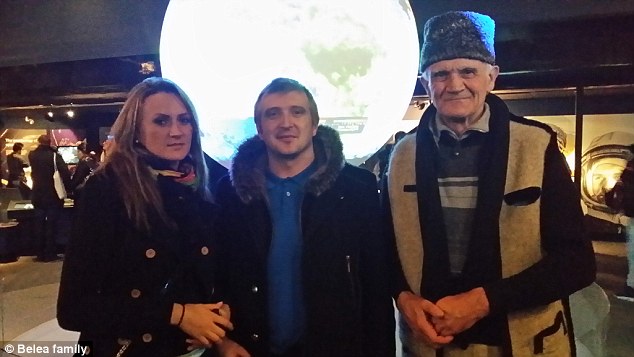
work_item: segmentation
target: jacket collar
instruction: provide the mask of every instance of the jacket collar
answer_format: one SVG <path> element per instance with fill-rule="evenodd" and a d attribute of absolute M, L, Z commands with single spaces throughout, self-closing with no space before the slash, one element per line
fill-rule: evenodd
<path fill-rule="evenodd" d="M 45 145 L 39 144 L 36 148 L 35 150 L 42 151 L 50 151 L 54 152 L 55 151 L 51 146 L 47 145 Z"/>
<path fill-rule="evenodd" d="M 246 203 L 259 199 L 266 199 L 265 177 L 268 164 L 265 144 L 257 135 L 248 139 L 240 145 L 232 162 L 230 173 L 231 182 L 241 200 Z M 306 184 L 306 193 L 318 196 L 330 188 L 337 178 L 345 163 L 343 152 L 343 145 L 337 131 L 329 127 L 320 125 L 313 140 L 317 170 L 308 180 Z"/>

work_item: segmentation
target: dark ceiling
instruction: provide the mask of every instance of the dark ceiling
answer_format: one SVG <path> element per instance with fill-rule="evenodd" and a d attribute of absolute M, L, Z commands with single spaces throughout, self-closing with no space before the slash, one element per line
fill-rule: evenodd
<path fill-rule="evenodd" d="M 153 61 L 156 66 L 154 75 L 160 75 L 158 52 L 161 24 L 169 0 L 47 0 L 1 0 L 0 5 L 0 114 L 6 117 L 18 112 L 51 105 L 62 106 L 70 103 L 105 109 L 117 108 L 131 87 L 149 75 L 140 72 L 142 62 Z M 472 10 L 490 14 L 496 21 L 496 53 L 502 72 L 497 89 L 513 89 L 623 86 L 629 90 L 634 86 L 634 0 L 563 0 L 541 1 L 537 0 L 463 1 L 440 0 L 436 1 L 412 0 L 412 4 L 421 36 L 424 22 L 431 16 L 449 10 Z M 415 94 L 424 94 L 418 87 Z"/>

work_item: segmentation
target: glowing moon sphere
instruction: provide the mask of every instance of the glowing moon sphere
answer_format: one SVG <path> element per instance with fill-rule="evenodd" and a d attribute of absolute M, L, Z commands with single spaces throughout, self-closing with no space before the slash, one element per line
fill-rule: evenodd
<path fill-rule="evenodd" d="M 369 2 L 361 0 L 243 0 L 221 1 L 197 0 L 171 0 L 167 9 L 161 34 L 160 55 L 163 76 L 177 82 L 190 96 L 201 119 L 204 151 L 227 167 L 237 146 L 247 138 L 256 134 L 253 118 L 253 106 L 260 91 L 275 77 L 287 77 L 296 79 L 310 90 L 316 99 L 322 124 L 331 126 L 338 130 L 344 143 L 344 154 L 351 163 L 358 164 L 383 145 L 399 126 L 413 93 L 417 74 L 419 45 L 415 21 L 408 0 L 376 0 Z"/>

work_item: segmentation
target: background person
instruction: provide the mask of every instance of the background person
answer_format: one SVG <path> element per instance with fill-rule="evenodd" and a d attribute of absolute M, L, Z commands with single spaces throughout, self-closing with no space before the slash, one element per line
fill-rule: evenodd
<path fill-rule="evenodd" d="M 8 178 L 8 182 L 7 187 L 12 188 L 18 188 L 21 194 L 23 200 L 29 200 L 31 189 L 26 185 L 27 180 L 24 168 L 29 167 L 29 163 L 22 157 L 23 144 L 18 142 L 13 145 L 12 152 L 7 156 Z"/>
<path fill-rule="evenodd" d="M 375 175 L 365 170 L 345 163 L 342 144 L 336 130 L 319 125 L 319 116 L 313 96 L 303 85 L 292 79 L 277 78 L 262 90 L 255 105 L 254 116 L 258 134 L 242 144 L 234 157 L 229 176 L 219 182 L 218 199 L 222 212 L 223 241 L 220 247 L 223 271 L 221 287 L 226 291 L 236 329 L 229 335 L 236 343 L 226 339 L 219 345 L 222 356 L 394 356 L 394 317 L 387 279 L 387 247 L 380 218 L 380 208 Z"/>
<path fill-rule="evenodd" d="M 395 268 L 395 295 L 402 319 L 404 355 L 437 356 L 435 349 L 442 349 L 442 356 L 569 356 L 574 354 L 574 339 L 568 301 L 568 295 L 594 282 L 596 267 L 591 243 L 584 234 L 579 192 L 571 181 L 564 157 L 558 149 L 556 135 L 547 125 L 513 115 L 501 99 L 492 94 L 498 72 L 493 45 L 494 21 L 488 16 L 471 12 L 451 12 L 430 18 L 425 26 L 421 58 L 421 81 L 433 104 L 425 111 L 415 134 L 408 135 L 395 146 L 388 169 L 387 215 L 393 223 L 399 262 Z"/>
<path fill-rule="evenodd" d="M 99 162 L 104 162 L 111 151 L 114 150 L 114 144 L 113 135 L 109 134 L 107 138 L 102 144 L 102 150 L 100 156 Z"/>
<path fill-rule="evenodd" d="M 98 167 L 99 163 L 95 160 L 94 155 L 87 151 L 86 144 L 85 142 L 81 142 L 77 147 L 79 156 L 79 161 L 72 176 L 71 181 L 70 188 L 73 193 L 73 197 L 77 200 L 80 192 L 85 184 L 90 174 Z"/>
<path fill-rule="evenodd" d="M 629 147 L 630 153 L 630 157 L 626 165 L 613 189 L 609 193 L 609 198 L 606 194 L 606 203 L 611 206 L 615 209 L 623 212 L 628 219 L 626 226 L 626 245 L 628 269 L 626 279 L 626 283 L 622 291 L 618 292 L 616 296 L 619 298 L 634 301 L 634 144 Z"/>
<path fill-rule="evenodd" d="M 399 131 L 394 134 L 394 143 L 388 143 L 381 148 L 377 154 L 378 158 L 378 179 L 382 180 L 385 175 L 389 161 L 390 156 L 394 146 L 407 134 L 403 131 Z"/>
<path fill-rule="evenodd" d="M 61 155 L 56 152 L 51 145 L 51 138 L 47 135 L 42 135 L 37 138 L 38 146 L 29 153 L 29 161 L 31 165 L 31 177 L 33 184 L 31 200 L 34 207 L 36 220 L 35 231 L 38 240 L 37 255 L 37 261 L 48 262 L 61 259 L 57 254 L 56 238 L 60 216 L 63 208 L 64 200 L 59 197 L 54 185 L 53 175 L 56 167 L 59 172 L 66 190 L 69 191 L 70 179 L 70 172 Z"/>
<path fill-rule="evenodd" d="M 189 352 L 187 339 L 196 346 L 209 346 L 225 335 L 224 329 L 231 328 L 227 306 L 218 301 L 214 288 L 216 251 L 214 246 L 217 209 L 212 203 L 207 186 L 207 172 L 201 146 L 198 119 L 189 98 L 177 85 L 166 79 L 148 78 L 132 89 L 112 129 L 116 141 L 105 161 L 85 185 L 76 214 L 72 235 L 63 267 L 58 300 L 58 322 L 62 328 L 81 332 L 80 341 L 92 341 L 94 356 L 115 356 L 120 351 L 125 356 L 197 356 L 203 353 L 202 348 Z"/>

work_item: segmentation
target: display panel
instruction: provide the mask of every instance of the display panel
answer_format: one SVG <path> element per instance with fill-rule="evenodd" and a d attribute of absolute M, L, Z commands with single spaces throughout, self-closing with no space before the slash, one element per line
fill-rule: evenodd
<path fill-rule="evenodd" d="M 583 128 L 580 184 L 583 207 L 588 217 L 594 220 L 586 227 L 591 231 L 602 231 L 599 233 L 621 233 L 626 219 L 622 212 L 616 212 L 605 204 L 605 193 L 611 189 L 617 181 L 627 162 L 632 156 L 628 147 L 634 143 L 634 114 L 613 114 L 611 115 L 585 115 L 583 121 Z M 545 116 L 532 118 L 551 125 L 557 132 L 560 146 L 565 155 L 573 173 L 574 171 L 574 145 L 576 133 L 575 128 L 576 116 Z"/>
<path fill-rule="evenodd" d="M 78 146 L 61 146 L 57 148 L 57 152 L 61 155 L 63 159 L 66 164 L 78 164 L 80 159 L 79 155 L 79 151 L 77 147 Z"/>

